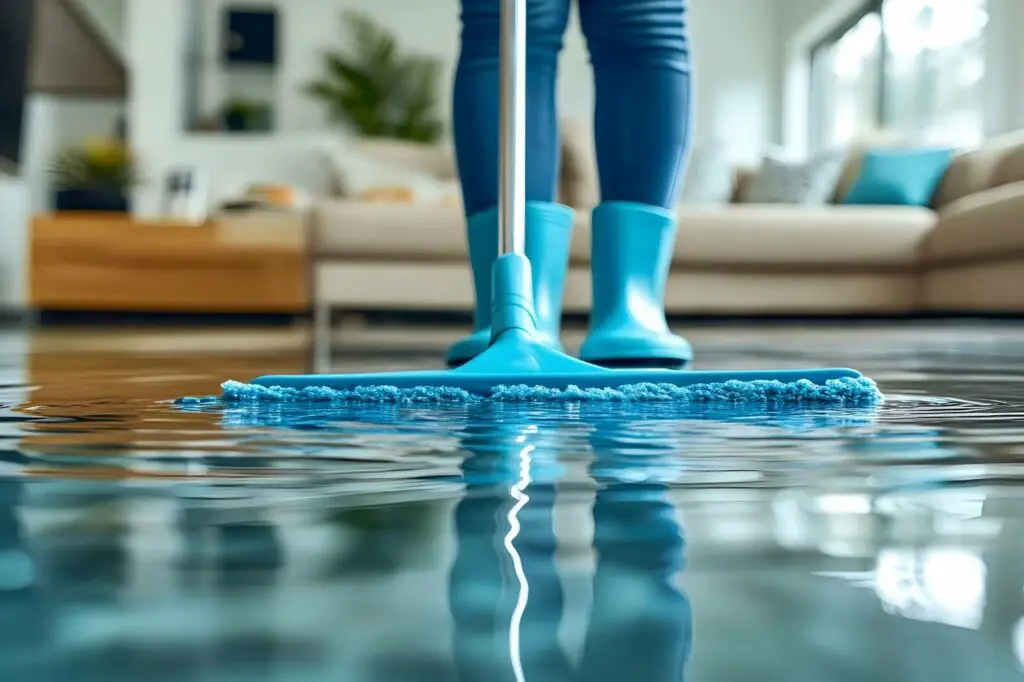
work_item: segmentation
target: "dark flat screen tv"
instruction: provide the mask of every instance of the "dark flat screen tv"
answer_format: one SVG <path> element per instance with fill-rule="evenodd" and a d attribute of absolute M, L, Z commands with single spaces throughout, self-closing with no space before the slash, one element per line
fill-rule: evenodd
<path fill-rule="evenodd" d="M 34 22 L 35 0 L 0 0 L 0 173 L 16 173 L 21 164 L 23 126 L 28 88 L 30 53 Z"/>

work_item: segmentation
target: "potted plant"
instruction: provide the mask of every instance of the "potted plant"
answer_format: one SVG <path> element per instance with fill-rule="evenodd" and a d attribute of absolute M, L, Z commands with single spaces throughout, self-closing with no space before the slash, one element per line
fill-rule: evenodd
<path fill-rule="evenodd" d="M 305 92 L 325 104 L 332 119 L 350 126 L 362 136 L 391 138 L 431 144 L 439 139 L 443 131 L 443 125 L 437 113 L 439 80 L 441 73 L 440 59 L 418 54 L 402 54 L 398 49 L 396 36 L 362 13 L 350 11 L 343 14 L 350 50 L 329 52 L 323 55 L 324 72 L 321 77 L 305 86 Z"/>
<path fill-rule="evenodd" d="M 123 141 L 115 138 L 105 138 L 87 142 L 81 145 L 67 148 L 55 157 L 51 167 L 55 187 L 54 204 L 57 211 L 96 211 L 127 212 L 129 208 L 128 192 L 136 180 L 136 165 L 132 154 Z"/>
<path fill-rule="evenodd" d="M 271 115 L 269 105 L 244 99 L 234 99 L 225 104 L 222 114 L 224 127 L 229 131 L 235 132 L 256 131 L 265 132 L 271 129 Z"/>

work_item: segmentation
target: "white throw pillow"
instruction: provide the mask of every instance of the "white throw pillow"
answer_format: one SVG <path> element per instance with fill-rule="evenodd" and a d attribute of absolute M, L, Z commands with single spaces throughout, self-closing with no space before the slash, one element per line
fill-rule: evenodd
<path fill-rule="evenodd" d="M 458 176 L 451 143 L 425 144 L 386 138 L 363 138 L 355 140 L 352 146 L 360 155 L 384 163 L 404 167 L 419 173 L 431 175 L 444 180 L 451 180 Z"/>
<path fill-rule="evenodd" d="M 324 152 L 333 170 L 337 194 L 345 198 L 357 199 L 372 196 L 385 196 L 406 197 L 408 201 L 419 204 L 440 202 L 457 205 L 461 200 L 458 182 L 446 173 L 435 174 L 413 164 L 403 163 L 404 158 L 396 154 L 379 154 L 382 145 L 374 145 L 361 142 L 339 142 L 325 146 Z"/>
<path fill-rule="evenodd" d="M 766 154 L 758 171 L 751 179 L 746 203 L 791 204 L 820 205 L 828 203 L 846 164 L 847 156 L 846 151 L 833 151 L 822 154 L 807 161 L 799 162 L 785 159 L 776 153 Z"/>

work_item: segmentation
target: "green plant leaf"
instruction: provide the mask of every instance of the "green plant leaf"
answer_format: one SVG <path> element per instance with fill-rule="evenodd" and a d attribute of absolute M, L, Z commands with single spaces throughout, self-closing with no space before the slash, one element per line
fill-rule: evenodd
<path fill-rule="evenodd" d="M 92 187 L 111 187 L 124 188 L 137 183 L 138 173 L 134 160 L 127 151 L 116 151 L 113 156 L 96 155 L 84 147 L 72 147 L 59 152 L 51 161 L 48 169 L 54 181 L 55 186 L 61 189 Z"/>
<path fill-rule="evenodd" d="M 437 92 L 442 63 L 435 58 L 412 54 L 402 54 L 395 36 L 366 14 L 350 10 L 342 13 L 346 50 L 325 53 L 321 78 L 304 85 L 303 92 L 323 103 L 332 119 L 349 124 L 361 135 L 380 137 L 393 137 L 428 142 L 436 141 L 442 131 L 442 125 L 437 118 Z"/>

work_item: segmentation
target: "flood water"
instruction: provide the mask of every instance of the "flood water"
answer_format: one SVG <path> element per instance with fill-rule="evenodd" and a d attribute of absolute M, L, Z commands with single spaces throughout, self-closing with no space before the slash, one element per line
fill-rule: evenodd
<path fill-rule="evenodd" d="M 0 332 L 0 682 L 210 681 L 479 682 L 858 681 L 999 682 L 1024 678 L 1024 325 L 960 323 L 880 328 L 721 330 L 692 336 L 702 368 L 850 365 L 877 379 L 888 400 L 876 408 L 776 409 L 673 405 L 511 405 L 395 406 L 174 404 L 175 397 L 216 393 L 220 381 L 306 370 L 306 350 L 221 335 L 184 346 L 149 336 L 73 337 L 20 331 Z M 434 358 L 387 356 L 341 356 L 338 369 L 420 367 Z"/>

